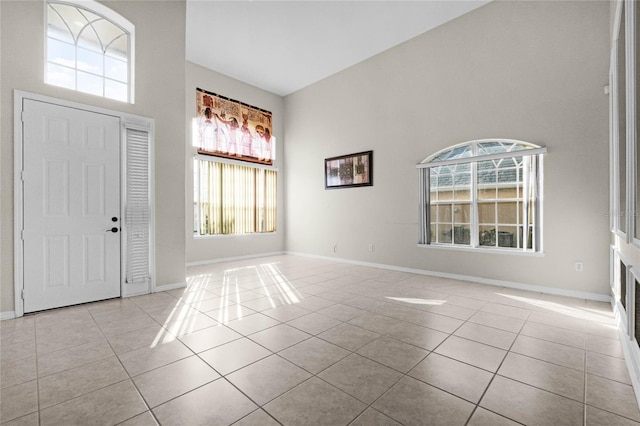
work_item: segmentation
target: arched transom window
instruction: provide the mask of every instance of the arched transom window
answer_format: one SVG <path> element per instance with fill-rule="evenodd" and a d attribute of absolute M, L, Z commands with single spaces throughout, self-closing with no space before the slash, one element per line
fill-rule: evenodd
<path fill-rule="evenodd" d="M 121 16 L 103 5 L 93 1 L 48 1 L 47 9 L 46 83 L 121 101 L 133 103 L 133 66 L 134 26 Z"/>
<path fill-rule="evenodd" d="M 428 157 L 418 165 L 420 180 L 420 229 L 419 244 L 459 247 L 515 250 L 529 252 L 542 252 L 542 184 L 543 158 L 546 148 L 520 141 L 501 139 L 471 141 L 449 147 Z"/>

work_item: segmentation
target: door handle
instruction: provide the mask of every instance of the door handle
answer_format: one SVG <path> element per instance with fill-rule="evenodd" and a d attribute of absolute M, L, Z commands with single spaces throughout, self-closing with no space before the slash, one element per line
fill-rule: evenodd
<path fill-rule="evenodd" d="M 106 232 L 110 232 L 117 233 L 119 229 L 120 228 L 115 227 L 111 227 L 113 228 L 107 230 Z"/>

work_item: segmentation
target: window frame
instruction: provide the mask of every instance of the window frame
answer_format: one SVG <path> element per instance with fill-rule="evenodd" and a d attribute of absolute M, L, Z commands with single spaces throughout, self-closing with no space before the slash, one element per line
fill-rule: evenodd
<path fill-rule="evenodd" d="M 251 163 L 223 158 L 199 154 L 195 154 L 191 163 L 192 167 L 193 195 L 193 228 L 192 237 L 195 239 L 209 239 L 246 237 L 262 235 L 274 235 L 278 233 L 278 219 L 277 215 L 278 205 L 278 185 L 277 181 L 279 173 L 278 168 L 271 166 L 255 163 Z M 197 203 L 195 199 L 196 193 L 200 191 L 200 180 L 199 172 L 196 177 L 196 170 L 193 163 L 201 161 L 206 161 L 216 163 L 229 164 L 235 166 L 240 166 L 253 169 L 261 169 L 276 172 L 276 192 L 275 197 L 276 213 L 276 223 L 274 231 L 254 232 L 219 234 L 201 234 L 197 231 L 200 228 L 199 205 L 201 198 L 199 194 Z M 196 215 L 198 218 L 196 223 Z"/>
<path fill-rule="evenodd" d="M 626 70 L 629 65 L 626 60 L 626 49 L 627 45 L 626 34 L 626 22 L 622 22 L 622 16 L 627 21 L 626 5 L 624 1 L 618 3 L 616 10 L 611 51 L 610 86 L 611 116 L 612 120 L 611 131 L 612 142 L 611 146 L 613 186 L 611 212 L 613 219 L 611 224 L 613 232 L 624 241 L 629 242 L 629 217 L 627 213 L 629 205 L 628 193 L 629 189 L 627 178 L 629 173 L 628 160 L 627 128 L 630 124 L 627 118 L 627 110 L 629 98 L 629 88 L 626 84 Z M 625 158 L 624 164 L 620 165 L 621 147 L 621 136 L 625 138 L 624 152 Z M 624 75 L 625 90 L 623 94 L 619 87 L 621 83 L 619 78 L 621 71 Z M 624 56 L 624 70 L 619 69 L 620 53 Z M 621 95 L 625 96 L 624 111 L 620 111 L 621 104 L 619 99 Z M 620 51 L 620 42 L 625 43 L 625 52 Z M 620 124 L 621 119 L 625 120 L 624 131 Z M 625 192 L 621 191 L 621 184 L 625 184 Z M 621 167 L 625 168 L 623 178 Z M 624 206 L 620 205 L 624 201 Z"/>
<path fill-rule="evenodd" d="M 640 123 L 640 118 L 637 104 L 639 97 L 640 86 L 638 82 L 638 61 L 637 42 L 640 38 L 637 19 L 639 12 L 636 2 L 628 1 L 625 5 L 625 20 L 626 72 L 625 76 L 626 82 L 625 86 L 627 91 L 626 98 L 627 126 L 626 130 L 627 170 L 627 201 L 629 205 L 628 210 L 628 242 L 640 248 L 640 186 L 638 182 L 640 175 L 639 169 L 640 153 L 640 138 L 638 138 L 638 130 Z"/>
<path fill-rule="evenodd" d="M 429 156 L 415 167 L 419 170 L 419 238 L 418 247 L 438 248 L 469 251 L 477 251 L 532 255 L 543 255 L 543 241 L 542 234 L 543 212 L 542 204 L 544 188 L 543 183 L 543 157 L 547 151 L 546 147 L 542 147 L 528 142 L 510 139 L 480 139 L 457 144 L 443 149 Z M 533 218 L 531 226 L 517 221 L 516 227 L 522 227 L 524 236 L 526 228 L 532 227 L 532 249 L 527 248 L 526 238 L 521 247 L 500 247 L 497 238 L 495 246 L 481 245 L 480 238 L 479 205 L 491 202 L 495 203 L 512 200 L 511 198 L 503 200 L 496 195 L 495 199 L 479 200 L 478 193 L 478 164 L 484 161 L 522 157 L 522 165 L 516 166 L 515 170 L 523 170 L 534 158 L 536 162 L 533 168 L 534 174 L 530 177 L 536 191 L 530 197 L 533 203 Z M 442 204 L 437 201 L 431 203 L 431 168 L 469 163 L 471 172 L 469 200 L 461 201 L 470 205 L 470 221 L 469 226 L 471 235 L 469 244 L 456 244 L 454 228 L 456 222 L 452 219 L 452 232 L 451 243 L 444 243 L 432 241 L 431 230 L 431 206 Z M 497 142 L 514 146 L 523 146 L 527 148 L 490 154 L 479 153 L 478 148 L 482 143 Z M 463 147 L 471 147 L 463 152 L 467 155 L 458 158 L 438 160 L 439 156 Z M 518 205 L 516 214 L 521 215 L 525 208 L 529 209 L 529 198 L 524 194 L 517 194 L 515 199 L 519 202 L 526 202 L 526 205 Z M 499 220 L 496 212 L 495 222 L 497 231 Z M 449 201 L 451 205 L 456 203 L 455 196 Z M 526 181 L 523 174 L 522 186 L 524 189 Z"/>
<path fill-rule="evenodd" d="M 135 104 L 135 25 L 118 13 L 106 6 L 94 0 L 48 0 L 44 2 L 44 79 L 45 83 L 56 87 L 60 87 L 80 93 L 91 94 L 98 97 L 131 104 Z M 49 82 L 48 69 L 49 61 L 48 57 L 49 43 L 48 18 L 49 7 L 50 4 L 60 4 L 86 10 L 89 12 L 100 16 L 122 30 L 127 34 L 127 97 L 126 101 L 110 97 L 105 96 L 104 91 L 102 95 L 94 94 L 87 92 L 77 90 L 77 77 L 74 79 L 76 88 L 73 89 L 58 85 Z M 76 63 L 75 68 L 67 67 L 75 72 L 79 70 Z M 78 48 L 77 39 L 74 44 L 74 49 Z M 108 77 L 101 75 L 102 80 Z"/>

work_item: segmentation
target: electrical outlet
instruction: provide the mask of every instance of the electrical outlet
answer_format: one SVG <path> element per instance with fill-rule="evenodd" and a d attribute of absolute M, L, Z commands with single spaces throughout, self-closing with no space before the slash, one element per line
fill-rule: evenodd
<path fill-rule="evenodd" d="M 369 244 L 368 247 L 368 251 L 372 252 L 373 250 L 373 244 Z"/>
<path fill-rule="evenodd" d="M 576 261 L 575 264 L 575 271 L 580 272 L 582 272 L 584 269 L 584 263 L 581 261 Z"/>

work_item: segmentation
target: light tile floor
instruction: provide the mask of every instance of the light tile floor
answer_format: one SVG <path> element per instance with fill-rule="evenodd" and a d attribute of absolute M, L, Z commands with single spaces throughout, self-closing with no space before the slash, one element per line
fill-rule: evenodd
<path fill-rule="evenodd" d="M 82 425 L 105 424 L 142 425 L 348 425 L 640 425 L 640 417 L 609 304 L 294 256 L 276 256 L 188 269 L 188 288 L 55 310 L 0 323 L 0 422 L 4 425 Z"/>

